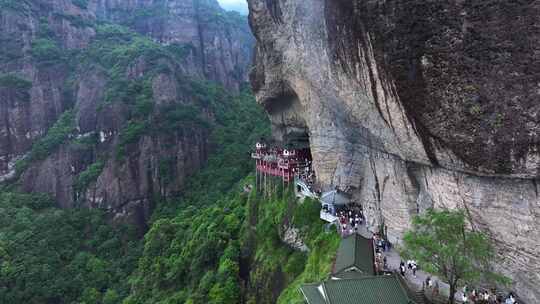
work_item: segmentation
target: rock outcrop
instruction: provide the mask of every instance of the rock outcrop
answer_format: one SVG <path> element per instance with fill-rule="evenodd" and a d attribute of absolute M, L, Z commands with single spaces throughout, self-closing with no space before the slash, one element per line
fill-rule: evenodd
<path fill-rule="evenodd" d="M 472 225 L 487 232 L 494 240 L 502 260 L 495 268 L 513 279 L 513 287 L 527 303 L 538 303 L 540 298 L 540 203 L 537 184 L 540 155 L 538 149 L 540 80 L 539 71 L 540 5 L 535 1 L 411 1 L 249 0 L 251 25 L 257 40 L 256 67 L 250 78 L 258 100 L 268 110 L 276 139 L 286 141 L 293 135 L 309 137 L 315 170 L 321 187 L 338 187 L 349 192 L 357 203 L 363 204 L 372 230 L 385 225 L 391 241 L 398 242 L 415 214 L 429 207 L 464 208 L 468 213 Z"/>
<path fill-rule="evenodd" d="M 206 93 L 206 81 L 214 81 L 236 92 L 248 79 L 248 72 L 254 40 L 245 17 L 221 9 L 215 0 L 128 1 L 100 0 L 76 0 L 30 1 L 8 0 L 0 2 L 0 116 L 0 181 L 12 184 L 22 191 L 51 193 L 62 207 L 86 206 L 108 210 L 117 218 L 125 218 L 143 227 L 155 200 L 182 192 L 186 179 L 205 164 L 209 150 L 209 129 L 213 116 Z"/>

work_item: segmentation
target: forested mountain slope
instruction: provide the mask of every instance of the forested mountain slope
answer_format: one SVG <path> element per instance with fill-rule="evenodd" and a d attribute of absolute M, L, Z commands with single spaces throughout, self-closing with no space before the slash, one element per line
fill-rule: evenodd
<path fill-rule="evenodd" d="M 83 206 L 104 209 L 143 227 L 156 200 L 183 192 L 186 177 L 197 172 L 206 162 L 210 150 L 209 135 L 215 122 L 214 103 L 207 95 L 217 83 L 237 93 L 245 83 L 251 55 L 252 38 L 245 18 L 236 13 L 222 11 L 215 0 L 171 1 L 23 1 L 5 0 L 0 3 L 0 32 L 2 43 L 0 50 L 0 92 L 3 100 L 0 111 L 3 118 L 0 123 L 0 180 L 20 191 L 51 194 L 60 207 Z"/>
<path fill-rule="evenodd" d="M 185 222 L 194 222 L 225 199 L 232 187 L 252 170 L 247 156 L 253 142 L 269 133 L 266 117 L 251 95 L 246 82 L 253 42 L 246 18 L 236 13 L 223 11 L 215 0 L 129 1 L 60 0 L 1 0 L 0 5 L 0 181 L 0 303 L 119 303 L 144 299 L 144 294 L 155 292 L 148 286 L 148 292 L 140 289 L 152 236 L 142 237 L 147 230 L 160 231 L 160 219 L 181 216 Z M 156 302 L 169 300 L 168 294 L 152 297 Z M 194 247 L 190 255 L 199 255 L 200 251 Z M 183 290 L 187 297 L 192 291 L 191 287 Z M 200 270 L 212 268 L 212 263 Z"/>
<path fill-rule="evenodd" d="M 215 86 L 208 98 L 219 102 L 214 110 L 215 122 L 208 141 L 214 146 L 206 168 L 188 179 L 185 192 L 181 197 L 160 200 L 148 224 L 150 230 L 141 239 L 136 226 L 121 224 L 111 225 L 108 212 L 102 210 L 82 208 L 58 209 L 51 198 L 42 194 L 26 194 L 4 190 L 0 196 L 0 302 L 5 303 L 74 303 L 97 304 L 174 303 L 220 304 L 243 303 L 302 303 L 303 299 L 298 291 L 299 284 L 324 279 L 329 274 L 339 240 L 335 232 L 326 230 L 319 218 L 320 204 L 315 201 L 307 200 L 299 204 L 290 189 L 277 187 L 270 198 L 254 192 L 245 192 L 244 185 L 254 184 L 252 163 L 248 156 L 254 141 L 269 136 L 269 124 L 262 110 L 247 91 L 233 97 L 221 88 Z M 309 252 L 302 252 L 286 242 L 286 230 L 298 229 L 296 242 L 302 242 L 309 248 Z"/>
<path fill-rule="evenodd" d="M 219 86 L 207 86 L 203 95 L 213 106 L 213 123 L 209 128 L 209 143 L 212 147 L 207 166 L 188 180 L 183 197 L 170 197 L 157 200 L 157 208 L 148 224 L 151 230 L 141 239 L 140 227 L 119 222 L 113 224 L 109 219 L 114 215 L 106 210 L 79 208 L 58 209 L 53 199 L 45 194 L 23 194 L 14 189 L 3 189 L 0 196 L 0 303 L 82 303 L 91 304 L 136 303 L 181 303 L 188 298 L 193 298 L 194 303 L 209 303 L 207 295 L 201 297 L 200 276 L 209 271 L 218 272 L 219 258 L 229 243 L 239 249 L 240 227 L 245 225 L 246 199 L 240 193 L 244 179 L 252 169 L 248 156 L 253 141 L 269 134 L 268 121 L 250 93 L 246 91 L 232 95 Z M 229 280 L 236 293 L 226 294 L 216 285 L 213 297 L 228 299 L 240 297 L 240 275 L 232 270 Z M 203 284 L 225 284 L 217 278 L 206 276 L 211 280 Z M 235 303 L 216 299 L 213 303 Z M 235 263 L 240 261 L 231 256 Z"/>

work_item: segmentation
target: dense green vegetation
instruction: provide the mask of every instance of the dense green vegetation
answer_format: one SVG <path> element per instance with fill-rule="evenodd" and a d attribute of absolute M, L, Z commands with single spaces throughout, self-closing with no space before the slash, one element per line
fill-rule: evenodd
<path fill-rule="evenodd" d="M 242 179 L 252 170 L 252 163 L 248 156 L 252 145 L 259 137 L 269 135 L 268 123 L 262 112 L 249 93 L 244 92 L 237 96 L 232 96 L 219 86 L 208 83 L 196 82 L 191 84 L 192 93 L 200 103 L 208 105 L 215 115 L 215 122 L 211 129 L 211 141 L 215 147 L 207 167 L 190 180 L 187 187 L 188 191 L 181 199 L 162 202 L 154 213 L 151 229 L 145 236 L 143 253 L 136 271 L 130 280 L 133 288 L 132 293 L 124 303 L 238 303 L 240 299 L 256 303 L 272 303 L 278 298 L 280 290 L 291 284 L 280 299 L 281 303 L 299 302 L 303 299 L 296 288 L 303 282 L 322 279 L 328 276 L 333 257 L 339 239 L 335 233 L 327 233 L 319 219 L 319 203 L 307 200 L 301 205 L 289 193 L 278 190 L 272 198 L 264 198 L 242 192 L 243 184 L 254 184 L 253 178 Z M 284 222 L 289 222 L 298 228 L 312 250 L 309 255 L 292 249 L 280 242 Z M 253 286 L 250 293 L 243 286 L 247 276 L 261 289 Z M 189 118 L 180 115 L 175 121 L 183 122 Z M 281 281 L 280 286 L 274 286 L 276 275 Z M 164 169 L 163 176 L 166 180 L 170 173 Z"/>
<path fill-rule="evenodd" d="M 270 198 L 242 192 L 244 184 L 255 184 L 249 173 L 254 169 L 249 154 L 254 142 L 270 133 L 268 120 L 247 88 L 236 95 L 213 83 L 183 75 L 179 64 L 195 47 L 190 44 L 173 44 L 163 46 L 123 26 L 98 22 L 90 23 L 81 17 L 56 13 L 41 19 L 28 54 L 39 69 L 68 69 L 62 93 L 66 108 L 72 108 L 79 75 L 92 69 L 104 74 L 107 83 L 98 116 L 111 109 L 121 109 L 116 146 L 110 151 L 99 146 L 99 131 L 80 134 L 76 126 L 76 109 L 65 111 L 41 139 L 36 141 L 25 158 L 17 163 L 17 172 L 21 173 L 33 162 L 43 160 L 63 146 L 84 155 L 84 162 L 76 165 L 86 169 L 74 176 L 72 187 L 78 197 L 97 180 L 108 161 L 123 162 L 143 136 L 160 136 L 166 146 L 168 139 L 202 133 L 209 138 L 210 148 L 207 166 L 188 180 L 183 197 L 155 198 L 157 204 L 144 239 L 137 239 L 133 227 L 109 224 L 106 212 L 82 209 L 59 210 L 47 196 L 0 191 L 0 303 L 116 304 L 155 303 L 274 303 L 296 303 L 302 300 L 296 288 L 303 282 L 319 280 L 328 275 L 338 239 L 334 232 L 326 232 L 319 218 L 319 203 L 309 200 L 298 202 L 287 189 L 277 189 Z M 87 49 L 65 50 L 49 25 L 49 18 L 62 18 L 79 27 L 94 26 L 96 34 Z M 165 100 L 157 105 L 153 91 L 154 80 L 157 75 L 170 78 L 179 92 L 177 100 Z M 309 254 L 292 249 L 281 241 L 285 227 L 298 227 L 301 237 L 310 249 Z M 143 21 L 158 22 L 167 12 L 157 7 L 138 11 L 123 24 L 135 27 Z M 165 185 L 175 180 L 175 156 L 159 156 L 159 180 Z M 13 75 L 1 75 L 0 87 L 27 93 L 32 83 Z M 0 46 L 0 62 L 21 58 L 11 49 L 23 49 L 13 37 L 0 37 L 1 41 L 16 41 L 8 47 Z M 209 16 L 214 25 L 245 22 L 244 18 L 234 12 Z M 0 7 L 21 10 L 27 6 L 25 1 L 0 0 Z M 87 8 L 88 0 L 71 0 L 79 8 Z"/>
<path fill-rule="evenodd" d="M 143 58 L 149 67 L 155 66 L 157 72 L 160 66 L 159 59 L 171 59 L 172 62 L 181 58 L 175 58 L 173 53 L 166 48 L 146 37 L 137 34 L 128 28 L 114 24 L 101 24 L 96 26 L 96 35 L 90 47 L 81 54 L 79 60 L 86 65 L 93 65 L 97 64 L 106 69 L 113 80 L 119 81 L 127 81 L 124 76 L 127 67 L 138 59 Z M 124 87 L 119 83 L 114 84 L 118 86 L 110 87 L 109 94 L 113 94 L 116 88 L 124 92 L 129 89 Z M 122 100 L 121 96 L 112 95 L 108 99 L 108 101 Z"/>
<path fill-rule="evenodd" d="M 303 304 L 304 300 L 299 291 L 300 284 L 318 282 L 328 279 L 331 272 L 331 268 L 339 245 L 340 238 L 334 230 L 326 231 L 323 227 L 324 222 L 319 219 L 320 203 L 308 200 L 309 204 L 295 208 L 293 222 L 296 227 L 304 227 L 303 234 L 305 235 L 304 239 L 310 251 L 301 273 L 297 276 L 286 287 L 281 293 L 277 302 L 279 304 Z"/>
<path fill-rule="evenodd" d="M 78 176 L 74 187 L 76 191 L 80 193 L 87 189 L 88 186 L 93 182 L 97 180 L 103 169 L 104 165 L 104 161 L 98 161 L 88 166 L 83 172 L 81 172 Z"/>
<path fill-rule="evenodd" d="M 32 44 L 31 54 L 40 64 L 45 65 L 51 65 L 57 63 L 63 59 L 63 52 L 54 40 L 45 38 L 41 38 L 35 40 Z"/>
<path fill-rule="evenodd" d="M 260 199 L 256 207 L 257 213 L 256 222 L 252 235 L 247 237 L 253 242 L 245 245 L 253 249 L 252 269 L 250 274 L 251 292 L 248 296 L 247 303 L 304 303 L 298 289 L 301 283 L 313 282 L 328 278 L 336 249 L 339 243 L 339 238 L 334 229 L 325 230 L 324 222 L 319 220 L 320 202 L 308 199 L 300 202 L 295 199 L 287 192 L 284 197 L 279 191 L 270 199 Z M 283 243 L 280 238 L 284 231 L 284 225 L 297 228 L 300 236 L 310 250 L 308 254 L 292 249 Z"/>
<path fill-rule="evenodd" d="M 290 193 L 282 194 L 280 190 L 271 198 L 260 197 L 255 192 L 247 193 L 242 191 L 243 184 L 253 184 L 255 180 L 251 177 L 241 181 L 214 203 L 204 206 L 183 205 L 175 217 L 157 219 L 145 237 L 143 257 L 139 260 L 139 266 L 132 279 L 133 293 L 124 303 L 239 303 L 241 299 L 250 303 L 274 303 L 280 294 L 280 290 L 290 285 L 279 298 L 279 303 L 304 303 L 298 289 L 300 283 L 317 281 L 328 277 L 334 254 L 340 240 L 334 230 L 325 231 L 323 223 L 319 219 L 319 202 L 308 200 L 302 203 L 295 200 Z M 283 225 L 288 222 L 300 228 L 300 235 L 313 250 L 308 254 L 290 248 L 280 240 Z M 243 288 L 248 275 L 251 286 Z"/>
<path fill-rule="evenodd" d="M 133 230 L 125 226 L 111 226 L 100 211 L 82 209 L 62 210 L 52 207 L 54 204 L 47 196 L 1 192 L 0 197 L 0 303 L 65 303 L 108 304 L 117 303 L 129 293 L 129 286 L 125 279 L 133 268 L 139 253 L 139 244 Z"/>
<path fill-rule="evenodd" d="M 269 134 L 269 125 L 265 116 L 247 90 L 233 96 L 220 86 L 205 82 L 190 81 L 186 89 L 198 104 L 208 108 L 213 114 L 212 122 L 202 119 L 200 109 L 187 105 L 174 105 L 157 110 L 158 121 L 150 125 L 146 117 L 150 111 L 143 106 L 121 132 L 119 145 L 128 145 L 136 141 L 145 132 L 176 132 L 185 127 L 208 128 L 213 149 L 206 168 L 189 180 L 186 193 L 179 199 L 170 199 L 159 204 L 153 216 L 150 230 L 141 244 L 143 251 L 135 267 L 133 262 L 138 254 L 137 249 L 129 252 L 132 256 L 129 264 L 122 264 L 116 255 L 102 257 L 91 249 L 91 266 L 85 266 L 78 275 L 88 284 L 59 298 L 61 304 L 74 300 L 89 304 L 116 303 L 238 303 L 241 299 L 251 303 L 273 303 L 279 298 L 279 303 L 300 303 L 302 300 L 297 288 L 301 283 L 319 280 L 327 277 L 339 239 L 335 233 L 325 231 L 319 219 L 319 203 L 309 200 L 299 204 L 289 192 L 277 189 L 272 198 L 263 198 L 256 195 L 242 193 L 243 184 L 254 184 L 253 177 L 245 178 L 253 168 L 248 155 L 253 143 Z M 41 140 L 36 142 L 27 160 L 41 159 L 69 140 L 71 146 L 81 149 L 96 144 L 95 136 L 74 139 L 73 111 L 67 111 Z M 290 248 L 280 240 L 285 223 L 299 228 L 302 237 L 311 251 L 307 254 Z M 100 159 L 80 173 L 73 186 L 77 192 L 82 192 L 99 176 L 104 164 Z M 103 220 L 103 214 L 80 210 L 61 211 L 64 218 L 69 219 L 68 213 L 82 221 L 92 218 Z M 160 175 L 164 182 L 173 178 L 170 168 L 172 160 L 162 159 L 160 163 Z M 139 104 L 147 103 L 153 98 L 144 90 L 144 85 L 132 90 L 134 96 L 139 96 Z M 40 288 L 27 301 L 48 299 L 53 296 Z M 91 268 L 101 269 L 108 264 L 106 273 L 112 273 L 107 280 L 96 278 L 102 275 Z M 115 272 L 124 274 L 123 285 L 116 280 Z M 4 282 L 22 288 L 11 277 Z M 43 228 L 44 238 L 53 237 L 46 234 L 57 232 Z M 81 232 L 81 242 L 93 237 Z M 42 253 L 44 258 L 52 254 L 46 247 Z M 252 286 L 243 287 L 248 276 Z M 125 282 L 129 282 L 130 292 L 126 292 Z M 46 212 L 54 213 L 54 208 L 46 208 Z M 68 266 L 61 265 L 75 271 L 68 260 Z M 22 260 L 20 264 L 27 265 L 30 261 Z M 37 214 L 43 213 L 42 209 L 36 209 Z M 79 257 L 74 248 L 73 256 Z"/>
<path fill-rule="evenodd" d="M 0 89 L 4 89 L 3 92 L 4 97 L 8 98 L 11 97 L 24 102 L 30 102 L 30 95 L 29 91 L 32 86 L 32 82 L 13 74 L 0 74 Z"/>
<path fill-rule="evenodd" d="M 29 90 L 32 86 L 32 82 L 15 75 L 11 74 L 1 74 L 0 77 L 0 87 L 6 88 L 10 88 L 20 90 Z"/>
<path fill-rule="evenodd" d="M 46 135 L 34 143 L 28 155 L 23 159 L 17 162 L 16 167 L 17 172 L 21 173 L 26 169 L 30 162 L 44 159 L 53 152 L 61 145 L 68 141 L 76 130 L 74 118 L 74 113 L 71 109 L 61 114 L 58 120 L 48 131 Z"/>
<path fill-rule="evenodd" d="M 131 285 L 133 292 L 127 303 L 141 299 L 158 301 L 180 297 L 192 298 L 198 303 L 197 296 L 208 286 L 212 298 L 228 304 L 241 295 L 237 267 L 240 242 L 240 232 L 244 224 L 246 197 L 237 196 L 237 188 L 230 189 L 252 169 L 247 154 L 254 140 L 268 134 L 268 125 L 262 111 L 255 103 L 248 91 L 234 97 L 218 86 L 198 82 L 197 93 L 211 105 L 215 105 L 215 123 L 212 127 L 211 143 L 216 147 L 207 167 L 190 181 L 190 192 L 181 200 L 171 200 L 161 203 L 144 243 L 144 254 L 138 263 L 137 274 L 128 282 L 128 274 L 137 268 L 133 263 L 138 255 L 138 247 L 124 231 L 106 225 L 104 215 L 97 211 L 79 210 L 60 210 L 50 207 L 54 204 L 48 200 L 43 202 L 32 196 L 4 193 L 0 205 L 6 218 L 2 218 L 0 234 L 2 258 L 3 263 L 17 250 L 21 253 L 15 263 L 29 274 L 18 279 L 14 274 L 3 276 L 5 303 L 45 303 L 50 300 L 59 303 L 120 303 L 127 295 L 127 282 Z M 73 129 L 73 112 L 67 111 L 42 139 L 34 145 L 27 161 L 42 158 L 68 140 L 72 141 L 72 146 L 84 146 L 95 142 L 94 136 L 77 139 L 70 139 Z M 103 167 L 103 161 L 98 161 L 79 174 L 74 186 L 78 191 L 82 191 L 97 178 Z M 29 238 L 27 245 L 9 237 L 31 236 L 38 231 L 42 246 L 30 248 L 34 238 Z M 176 261 L 167 255 L 168 263 L 153 256 L 157 253 L 179 255 L 179 248 L 183 249 L 182 258 Z M 193 286 L 185 289 L 165 288 L 167 284 Z M 204 281 L 207 286 L 199 290 L 197 285 L 206 273 Z M 51 278 L 46 283 L 36 286 L 47 277 Z M 167 244 L 169 239 L 180 243 Z M 124 235 L 128 240 L 116 239 Z M 107 246 L 114 246 L 112 252 Z M 213 271 L 211 276 L 206 270 Z M 48 273 L 58 270 L 55 274 Z"/>

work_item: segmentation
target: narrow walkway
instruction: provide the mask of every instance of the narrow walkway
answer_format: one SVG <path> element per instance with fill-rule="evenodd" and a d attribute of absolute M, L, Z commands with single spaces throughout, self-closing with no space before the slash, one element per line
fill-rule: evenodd
<path fill-rule="evenodd" d="M 435 282 L 439 281 L 439 293 L 445 297 L 448 297 L 450 290 L 449 285 L 443 282 L 437 277 L 427 273 L 421 270 L 416 270 L 416 276 L 414 276 L 411 270 L 407 269 L 405 276 L 406 280 L 411 283 L 419 290 L 423 289 L 423 285 L 429 275 L 430 276 L 435 287 Z M 399 255 L 397 251 L 392 247 L 392 249 L 383 253 L 384 256 L 386 256 L 389 270 L 399 272 L 399 266 L 402 259 Z M 461 289 L 454 296 L 456 301 L 461 302 L 462 296 Z M 418 266 L 421 267 L 421 265 Z"/>
<path fill-rule="evenodd" d="M 427 273 L 421 270 L 416 270 L 416 276 L 414 276 L 411 270 L 407 269 L 405 279 L 414 286 L 418 290 L 422 290 L 423 284 L 430 275 L 432 280 L 435 287 L 435 282 L 439 281 L 439 294 L 447 298 L 449 294 L 449 285 L 442 281 L 437 277 Z M 394 271 L 399 273 L 399 267 L 402 260 L 405 262 L 399 255 L 393 246 L 389 251 L 382 252 L 384 257 L 385 255 L 387 259 L 388 269 L 386 270 Z M 368 230 L 364 223 L 364 225 L 359 225 L 357 233 L 361 235 L 366 238 L 373 238 L 373 233 Z M 457 303 L 461 303 L 462 295 L 461 289 L 454 296 Z M 350 229 L 349 225 L 347 228 Z M 421 268 L 421 265 L 418 266 Z M 349 234 L 345 234 L 344 236 Z"/>

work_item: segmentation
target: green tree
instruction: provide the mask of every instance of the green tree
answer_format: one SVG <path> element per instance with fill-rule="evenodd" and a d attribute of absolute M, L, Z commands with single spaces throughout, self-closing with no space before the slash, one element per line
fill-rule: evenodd
<path fill-rule="evenodd" d="M 460 211 L 441 210 L 441 211 L 429 210 L 424 214 L 414 218 L 412 231 L 405 233 L 403 255 L 417 260 L 427 272 L 438 276 L 450 285 L 449 303 L 454 303 L 454 295 L 458 286 L 477 282 L 482 279 L 493 280 L 506 283 L 507 279 L 490 271 L 489 265 L 495 260 L 494 250 L 488 237 L 482 232 L 469 229 L 464 212 Z"/>
<path fill-rule="evenodd" d="M 210 291 L 209 296 L 210 300 L 209 303 L 218 304 L 239 303 L 240 297 L 240 292 L 238 282 L 234 279 L 230 277 L 226 279 L 225 283 L 218 283 L 214 285 Z"/>
<path fill-rule="evenodd" d="M 100 302 L 100 293 L 94 288 L 88 288 L 83 291 L 82 300 L 81 298 L 82 304 L 99 304 Z"/>
<path fill-rule="evenodd" d="M 113 289 L 108 289 L 104 295 L 103 298 L 103 304 L 114 304 L 119 303 L 120 299 L 120 295 Z"/>

